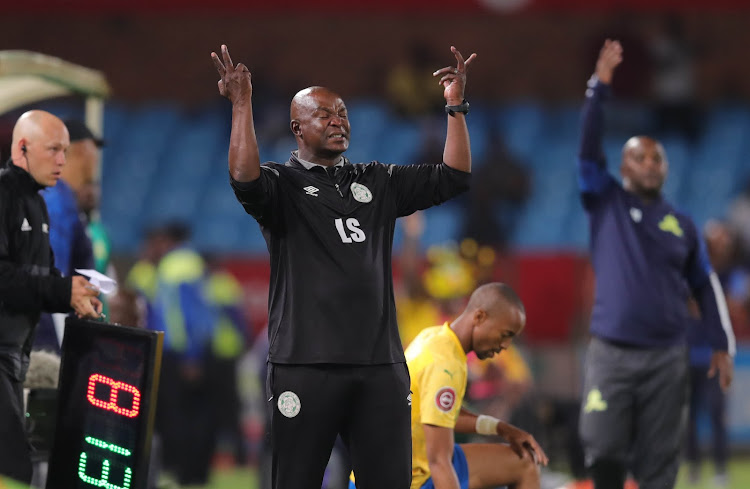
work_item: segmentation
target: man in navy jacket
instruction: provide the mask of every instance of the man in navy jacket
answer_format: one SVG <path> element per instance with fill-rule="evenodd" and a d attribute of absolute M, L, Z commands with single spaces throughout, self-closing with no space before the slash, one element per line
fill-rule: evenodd
<path fill-rule="evenodd" d="M 596 298 L 591 320 L 592 339 L 587 353 L 580 430 L 589 469 L 596 489 L 622 488 L 627 470 L 631 470 L 641 489 L 670 488 L 674 486 L 679 462 L 679 453 L 688 393 L 688 361 L 686 340 L 690 322 L 687 305 L 689 297 L 694 297 L 699 306 L 704 329 L 713 351 L 709 371 L 710 377 L 718 373 L 721 386 L 726 389 L 731 384 L 735 344 L 723 294 L 718 279 L 709 262 L 704 245 L 692 220 L 663 199 L 661 193 L 668 169 L 668 162 L 662 145 L 651 137 L 639 136 L 629 139 L 623 147 L 621 169 L 622 185 L 608 173 L 602 149 L 602 104 L 609 94 L 614 71 L 623 59 L 620 42 L 607 40 L 600 53 L 595 72 L 589 83 L 582 118 L 582 138 L 578 160 L 579 184 L 583 205 L 589 217 L 591 234 L 590 253 L 596 276 Z"/>

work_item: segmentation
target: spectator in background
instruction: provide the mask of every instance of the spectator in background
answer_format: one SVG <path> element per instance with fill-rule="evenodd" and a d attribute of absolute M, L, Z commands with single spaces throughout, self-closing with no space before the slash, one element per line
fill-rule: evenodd
<path fill-rule="evenodd" d="M 214 391 L 213 396 L 217 404 L 218 440 L 227 444 L 235 464 L 242 465 L 246 464 L 246 453 L 241 423 L 241 406 L 238 382 L 238 363 L 248 344 L 248 333 L 251 329 L 243 310 L 243 288 L 237 279 L 230 273 L 222 268 L 216 257 L 206 257 L 208 273 L 205 296 L 216 312 L 216 320 L 211 341 L 211 353 L 207 374 L 208 380 Z"/>
<path fill-rule="evenodd" d="M 727 464 L 728 448 L 726 410 L 726 395 L 716 378 L 708 378 L 707 373 L 710 366 L 711 348 L 704 325 L 698 320 L 692 320 L 690 334 L 690 413 L 687 434 L 687 459 L 690 464 L 689 478 L 691 482 L 696 483 L 700 480 L 701 458 L 697 426 L 698 416 L 705 406 L 708 410 L 713 438 L 713 459 L 715 470 L 715 485 L 725 488 L 728 484 Z M 736 267 L 736 239 L 728 226 L 721 222 L 711 220 L 704 226 L 704 235 L 710 260 L 727 295 L 727 301 L 730 312 L 738 307 L 735 297 L 748 297 L 748 278 L 744 271 Z M 697 310 L 694 306 L 695 313 L 700 317 Z"/>
<path fill-rule="evenodd" d="M 102 139 L 96 137 L 84 123 L 76 120 L 66 120 L 65 123 L 71 135 L 71 144 L 67 156 L 68 163 L 63 171 L 62 177 L 74 192 L 77 200 L 79 213 L 84 223 L 93 248 L 94 262 L 94 269 L 115 278 L 114 269 L 110 266 L 111 244 L 109 238 L 100 218 L 99 207 L 101 188 L 99 173 L 100 152 L 105 143 Z"/>
<path fill-rule="evenodd" d="M 201 256 L 186 245 L 190 235 L 189 229 L 180 223 L 170 223 L 157 231 L 167 251 L 157 265 L 156 274 L 157 283 L 150 328 L 164 332 L 164 346 L 156 425 L 164 446 L 164 470 L 172 473 L 180 484 L 205 484 L 208 480 L 211 459 L 214 453 L 217 421 L 216 416 L 217 407 L 207 370 L 211 352 L 211 340 L 216 322 L 216 314 L 206 295 L 206 266 Z"/>
<path fill-rule="evenodd" d="M 47 188 L 42 194 L 47 206 L 50 218 L 50 242 L 55 255 L 55 261 L 64 276 L 73 276 L 75 269 L 91 269 L 95 267 L 92 243 L 86 231 L 86 223 L 82 220 L 77 193 L 82 189 L 86 182 L 93 181 L 98 160 L 87 155 L 96 150 L 96 145 L 101 144 L 101 140 L 96 139 L 83 123 L 76 121 L 66 121 L 65 124 L 70 136 L 70 145 L 66 154 L 66 165 L 61 168 L 61 177 L 56 186 Z M 34 345 L 35 349 L 48 349 L 59 353 L 64 327 L 65 314 L 42 314 Z"/>
<path fill-rule="evenodd" d="M 530 368 L 516 346 L 512 345 L 501 355 L 497 355 L 483 360 L 474 355 L 469 355 L 467 359 L 469 378 L 469 384 L 467 396 L 479 410 L 502 419 L 511 420 L 515 411 L 519 407 L 533 387 L 533 379 Z"/>
<path fill-rule="evenodd" d="M 695 96 L 696 85 L 695 66 L 696 49 L 692 46 L 685 33 L 682 18 L 676 14 L 670 14 L 652 25 L 646 40 L 653 67 L 651 93 L 656 109 L 656 130 L 661 134 L 676 133 L 694 142 L 698 139 L 701 129 L 701 119 Z"/>
<path fill-rule="evenodd" d="M 428 46 L 415 40 L 405 49 L 400 52 L 403 57 L 389 68 L 386 78 L 386 97 L 393 111 L 398 115 L 405 118 L 420 118 L 437 113 L 443 104 L 443 87 L 435 82 L 432 72 L 432 67 L 439 65 L 439 61 Z"/>
<path fill-rule="evenodd" d="M 146 298 L 149 303 L 152 303 L 156 295 L 157 287 L 157 265 L 173 245 L 171 240 L 165 233 L 163 229 L 156 227 L 145 230 L 143 242 L 140 251 L 140 257 L 128 272 L 126 279 L 127 286 L 141 293 Z"/>
<path fill-rule="evenodd" d="M 748 275 L 747 267 L 742 263 L 739 242 L 739 233 L 729 223 L 716 220 L 709 220 L 704 227 L 704 234 L 711 263 L 714 267 L 725 294 L 730 318 L 735 331 L 747 335 L 750 331 L 750 275 Z"/>
<path fill-rule="evenodd" d="M 727 214 L 727 222 L 730 226 L 737 234 L 737 254 L 741 264 L 746 268 L 750 265 L 750 179 L 744 185 L 741 193 L 734 198 L 729 207 Z"/>
<path fill-rule="evenodd" d="M 531 194 L 531 178 L 526 168 L 517 158 L 512 155 L 500 134 L 496 134 L 490 138 L 491 144 L 487 151 L 485 161 L 477 167 L 476 176 L 470 194 L 465 197 L 467 204 L 465 213 L 463 235 L 473 239 L 481 245 L 488 245 L 501 251 L 506 249 L 508 240 L 514 231 L 515 220 L 523 204 Z"/>
<path fill-rule="evenodd" d="M 403 241 L 399 258 L 401 277 L 401 287 L 396 296 L 396 306 L 398 325 L 402 344 L 405 349 L 426 325 L 440 324 L 442 315 L 436 300 L 427 293 L 422 281 L 422 268 L 424 256 L 420 248 L 420 242 L 424 229 L 424 218 L 420 211 L 402 219 Z"/>
<path fill-rule="evenodd" d="M 109 300 L 109 311 L 108 322 L 139 328 L 146 328 L 146 314 L 147 308 L 145 298 L 138 291 L 125 287 L 119 287 L 117 291 Z"/>

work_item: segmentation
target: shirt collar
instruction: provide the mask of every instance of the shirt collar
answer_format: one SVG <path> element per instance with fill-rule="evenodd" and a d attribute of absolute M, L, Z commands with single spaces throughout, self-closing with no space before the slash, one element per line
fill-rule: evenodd
<path fill-rule="evenodd" d="M 445 322 L 443 326 L 444 330 L 446 330 L 446 334 L 452 338 L 457 349 L 460 354 L 462 361 L 466 361 L 467 357 L 462 345 L 458 337 L 455 332 L 450 326 L 449 322 Z"/>
<path fill-rule="evenodd" d="M 15 175 L 21 185 L 26 188 L 34 191 L 38 191 L 47 187 L 39 184 L 31 175 L 28 171 L 19 166 L 14 164 L 10 158 L 5 163 L 5 169 Z"/>
<path fill-rule="evenodd" d="M 296 150 L 293 154 L 299 162 L 305 169 L 309 170 L 315 167 L 320 167 L 324 169 L 328 168 L 326 166 L 300 159 Z M 338 163 L 333 166 L 335 167 L 342 167 L 344 164 L 344 158 L 342 155 L 339 159 Z"/>

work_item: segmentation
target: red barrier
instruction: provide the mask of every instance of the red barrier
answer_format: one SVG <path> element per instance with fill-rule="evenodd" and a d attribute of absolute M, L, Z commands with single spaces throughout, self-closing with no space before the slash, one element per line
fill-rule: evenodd
<path fill-rule="evenodd" d="M 147 13 L 151 12 L 196 13 L 246 12 L 254 14 L 275 13 L 298 13 L 302 12 L 339 14 L 362 13 L 422 13 L 432 15 L 448 15 L 484 12 L 506 13 L 560 11 L 598 12 L 609 11 L 662 11 L 666 12 L 692 10 L 713 11 L 736 10 L 748 10 L 748 3 L 744 0 L 531 0 L 463 0 L 459 5 L 453 0 L 390 0 L 368 1 L 332 0 L 325 2 L 310 2 L 306 0 L 289 0 L 272 2 L 265 0 L 225 0 L 219 3 L 206 0 L 70 0 L 63 2 L 56 0 L 27 0 L 4 6 L 4 13 L 15 12 L 79 12 L 88 14 L 95 13 Z"/>
<path fill-rule="evenodd" d="M 494 279 L 510 283 L 516 288 L 527 309 L 527 325 L 524 335 L 526 343 L 568 342 L 575 335 L 586 330 L 593 290 L 593 281 L 586 258 L 574 253 L 553 254 L 525 254 L 502 260 L 495 271 Z M 265 324 L 267 317 L 268 285 L 270 270 L 267 258 L 238 258 L 224 262 L 229 271 L 242 282 L 248 299 L 247 308 L 256 334 Z M 398 265 L 394 263 L 394 272 L 398 281 Z"/>

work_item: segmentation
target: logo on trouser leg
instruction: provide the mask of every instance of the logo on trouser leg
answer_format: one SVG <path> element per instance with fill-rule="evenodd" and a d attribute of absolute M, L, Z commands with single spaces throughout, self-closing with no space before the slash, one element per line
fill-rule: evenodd
<path fill-rule="evenodd" d="M 598 388 L 594 388 L 588 393 L 584 409 L 584 413 L 599 412 L 606 411 L 607 407 L 607 402 L 602 399 L 602 394 Z"/>
<path fill-rule="evenodd" d="M 301 409 L 301 402 L 298 396 L 293 391 L 286 391 L 279 395 L 277 405 L 280 413 L 286 417 L 292 418 L 298 415 Z"/>

